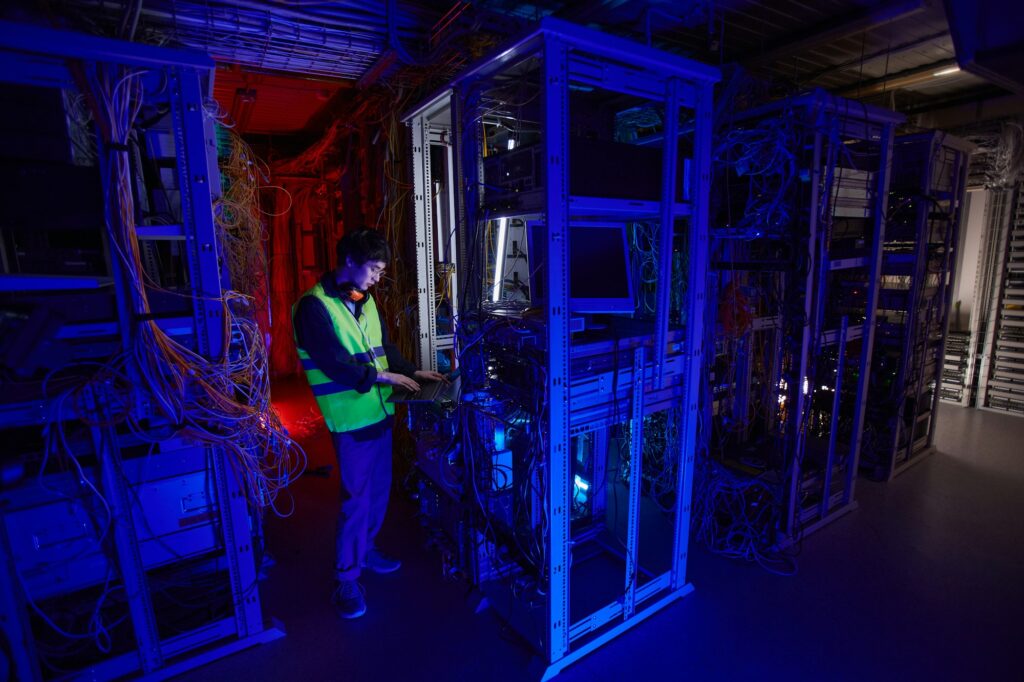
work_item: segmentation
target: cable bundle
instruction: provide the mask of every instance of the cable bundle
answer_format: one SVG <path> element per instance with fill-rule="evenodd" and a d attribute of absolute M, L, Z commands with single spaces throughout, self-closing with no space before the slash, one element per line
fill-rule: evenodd
<path fill-rule="evenodd" d="M 664 512 L 673 514 L 675 505 L 680 442 L 679 431 L 682 415 L 679 407 L 655 413 L 643 419 L 641 490 Z M 622 483 L 632 483 L 629 479 L 632 434 L 631 425 L 623 425 L 617 437 L 620 457 L 615 480 Z"/>
<path fill-rule="evenodd" d="M 110 156 L 109 173 L 105 185 L 112 196 L 107 221 L 111 247 L 119 259 L 136 324 L 131 333 L 128 353 L 131 359 L 129 375 L 138 372 L 143 393 L 158 418 L 146 426 L 157 426 L 161 419 L 169 423 L 169 430 L 140 429 L 152 439 L 180 435 L 222 448 L 232 454 L 250 504 L 275 509 L 276 494 L 297 477 L 305 466 L 305 453 L 288 436 L 270 402 L 265 347 L 256 324 L 251 320 L 252 298 L 232 290 L 214 299 L 193 296 L 194 305 L 213 305 L 221 320 L 219 334 L 226 345 L 219 357 L 207 358 L 164 333 L 154 318 L 149 299 L 149 289 L 160 289 L 155 283 L 146 281 L 137 237 L 127 144 L 128 136 L 141 107 L 141 72 L 129 72 L 120 67 L 99 65 L 90 83 Z M 253 203 L 245 198 L 253 193 L 251 184 L 244 185 L 241 197 L 227 196 L 235 216 L 236 237 L 223 240 L 228 260 L 241 269 L 262 258 L 253 252 L 262 248 L 261 233 L 253 224 Z M 235 344 L 227 343 L 234 332 Z M 241 147 L 237 158 L 243 158 Z"/>
<path fill-rule="evenodd" d="M 714 162 L 732 169 L 740 177 L 746 176 L 749 180 L 749 188 L 743 216 L 736 220 L 735 224 L 715 232 L 717 236 L 735 235 L 742 238 L 751 239 L 779 233 L 786 228 L 791 219 L 787 198 L 788 190 L 797 176 L 796 158 L 791 150 L 796 148 L 795 137 L 788 123 L 788 116 L 767 119 L 750 128 L 736 128 L 726 133 L 714 150 Z"/>
<path fill-rule="evenodd" d="M 1002 127 L 999 138 L 999 144 L 995 153 L 994 174 L 996 187 L 1014 187 L 1024 175 L 1024 127 L 1018 121 L 1005 121 Z"/>
<path fill-rule="evenodd" d="M 266 182 L 270 174 L 266 164 L 259 159 L 241 136 L 228 128 L 218 127 L 218 134 L 226 147 L 219 164 L 221 172 L 223 194 L 215 203 L 214 216 L 222 238 L 232 287 L 261 303 L 266 289 L 267 259 L 264 244 L 267 237 L 259 201 L 259 191 L 268 187 Z"/>
<path fill-rule="evenodd" d="M 768 571 L 781 575 L 794 575 L 798 569 L 794 557 L 782 553 L 775 545 L 774 538 L 781 512 L 781 501 L 774 487 L 761 479 L 740 477 L 719 464 L 704 459 L 699 469 L 695 488 L 693 521 L 697 537 L 715 554 L 756 562 Z"/>

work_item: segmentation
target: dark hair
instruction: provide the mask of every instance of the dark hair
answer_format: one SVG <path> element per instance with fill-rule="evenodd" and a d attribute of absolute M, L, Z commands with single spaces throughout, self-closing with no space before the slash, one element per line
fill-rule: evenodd
<path fill-rule="evenodd" d="M 380 232 L 372 229 L 363 227 L 342 236 L 337 243 L 336 247 L 337 261 L 337 267 L 344 267 L 346 258 L 350 257 L 356 265 L 360 266 L 370 261 L 382 261 L 386 263 L 390 260 L 390 250 L 386 241 Z"/>

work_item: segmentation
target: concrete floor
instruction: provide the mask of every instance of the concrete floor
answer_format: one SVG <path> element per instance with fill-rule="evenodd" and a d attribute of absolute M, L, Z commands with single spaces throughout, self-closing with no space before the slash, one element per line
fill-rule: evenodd
<path fill-rule="evenodd" d="M 755 566 L 722 559 L 696 548 L 691 554 L 691 578 L 696 591 L 563 672 L 565 682 L 636 679 L 737 680 L 1024 680 L 1024 666 L 1018 663 L 1024 607 L 1024 419 L 945 405 L 940 408 L 936 453 L 889 483 L 858 482 L 859 509 L 804 540 L 796 577 L 776 577 Z M 263 590 L 265 611 L 284 622 L 287 637 L 213 663 L 181 677 L 186 680 L 534 680 L 532 653 L 489 612 L 473 614 L 466 585 L 443 578 L 438 556 L 424 548 L 409 503 L 395 499 L 381 544 L 401 553 L 406 565 L 395 575 L 366 577 L 368 614 L 357 621 L 337 621 L 328 602 L 336 481 L 335 471 L 331 479 L 303 478 L 294 489 L 297 505 L 293 517 L 267 521 L 268 543 L 278 562 Z M 314 466 L 330 463 L 329 442 L 313 429 L 305 436 Z M 300 403 L 286 421 L 303 424 L 308 408 Z"/>

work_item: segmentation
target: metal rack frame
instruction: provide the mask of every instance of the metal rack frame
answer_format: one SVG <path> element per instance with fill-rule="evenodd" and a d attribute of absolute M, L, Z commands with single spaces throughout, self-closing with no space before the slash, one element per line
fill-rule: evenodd
<path fill-rule="evenodd" d="M 948 372 L 942 401 L 964 407 L 971 407 L 983 403 L 979 398 L 979 391 L 990 366 L 988 359 L 991 348 L 988 340 L 993 328 L 993 316 L 998 310 L 998 295 L 1000 290 L 1010 234 L 1015 193 L 1013 189 L 999 188 L 976 194 L 972 201 L 983 200 L 985 206 L 980 247 L 978 251 L 973 289 L 977 298 L 970 314 L 967 331 L 948 338 L 945 350 L 947 358 L 955 360 L 944 365 L 944 372 Z"/>
<path fill-rule="evenodd" d="M 415 220 L 418 331 L 417 342 L 420 367 L 438 370 L 438 352 L 453 351 L 455 346 L 455 333 L 439 334 L 437 330 L 437 270 L 439 266 L 447 267 L 453 312 L 458 311 L 461 285 L 459 266 L 460 260 L 456 235 L 456 173 L 450 93 L 446 91 L 403 120 L 412 130 Z M 447 160 L 446 168 L 439 172 L 432 167 L 431 156 L 434 149 L 442 152 Z M 441 249 L 442 258 L 437 257 L 436 249 Z"/>
<path fill-rule="evenodd" d="M 413 129 L 419 259 L 421 359 L 429 359 L 445 341 L 435 335 L 426 305 L 433 301 L 431 264 L 422 261 L 433 256 L 427 147 L 431 130 L 449 114 L 458 154 L 454 165 L 461 181 L 453 188 L 461 263 L 467 247 L 485 215 L 479 190 L 483 177 L 480 135 L 466 134 L 475 105 L 472 86 L 531 56 L 539 58 L 542 89 L 541 121 L 544 168 L 542 210 L 546 235 L 546 338 L 548 415 L 542 418 L 547 426 L 546 545 L 546 607 L 543 649 L 546 679 L 694 589 L 685 581 L 694 455 L 697 448 L 708 250 L 707 221 L 713 84 L 720 78 L 716 69 L 611 36 L 549 18 L 542 21 L 539 29 L 459 76 L 451 86 L 405 117 Z M 632 427 L 630 464 L 634 482 L 641 463 L 643 417 L 656 409 L 678 409 L 681 421 L 675 499 L 675 529 L 670 570 L 639 586 L 636 571 L 627 569 L 621 598 L 570 622 L 570 559 L 573 474 L 570 439 L 577 434 L 594 432 L 602 443 L 613 417 L 622 407 Z M 653 333 L 632 347 L 633 367 L 618 370 L 619 390 L 609 398 L 606 376 L 574 377 L 569 364 L 579 348 L 572 342 L 568 285 L 570 224 L 576 216 L 612 216 L 625 222 L 638 216 L 661 223 L 658 271 L 663 283 L 671 281 L 671 246 L 678 218 L 689 217 L 689 271 L 685 302 L 686 331 L 672 331 L 669 326 L 670 288 L 658 286 Z M 637 96 L 666 107 L 664 140 L 675 140 L 684 133 L 694 140 L 692 171 L 683 174 L 676 144 L 664 144 L 660 201 L 648 202 L 571 195 L 569 142 L 567 129 L 570 86 Z M 637 566 L 641 521 L 639 511 L 640 485 L 631 485 L 624 558 L 627 566 Z M 694 113 L 692 129 L 680 131 L 678 113 L 682 107 Z M 473 285 L 463 272 L 459 278 L 461 296 L 474 296 Z M 687 180 L 687 201 L 678 201 L 675 188 L 680 178 Z"/>
<path fill-rule="evenodd" d="M 836 97 L 820 89 L 800 96 L 782 100 L 740 114 L 734 119 L 735 125 L 751 126 L 763 121 L 788 117 L 799 126 L 793 154 L 807 188 L 805 202 L 793 207 L 793 224 L 786 227 L 785 238 L 800 235 L 799 249 L 806 250 L 808 264 L 802 280 L 786 266 L 780 271 L 788 307 L 801 305 L 802 316 L 790 311 L 769 311 L 768 317 L 754 318 L 753 331 L 775 330 L 772 391 L 787 408 L 781 436 L 783 465 L 778 482 L 783 491 L 779 546 L 786 546 L 856 508 L 855 485 L 866 406 L 868 371 L 873 347 L 884 229 L 895 127 L 905 119 L 900 114 Z M 868 168 L 858 168 L 861 196 L 873 196 L 869 214 L 858 214 L 870 220 L 870 251 L 862 257 L 844 257 L 832 251 L 831 225 L 844 191 L 844 178 L 834 176 L 828 158 L 842 159 L 844 144 L 831 139 L 830 130 L 844 141 L 878 144 L 878 163 Z M 834 393 L 822 474 L 807 478 L 808 426 L 814 396 L 819 390 L 808 370 L 817 362 L 814 352 L 831 347 L 837 348 L 837 379 L 826 388 Z M 829 274 L 852 269 L 863 271 L 866 288 L 866 320 L 852 320 L 843 315 L 834 328 L 824 329 L 830 294 Z M 846 347 L 858 340 L 862 344 L 856 369 L 855 400 L 849 439 L 841 443 L 838 437 L 843 371 L 847 368 Z M 745 401 L 749 391 L 749 358 L 740 357 L 744 375 L 737 378 L 737 394 Z M 797 340 L 789 350 L 779 336 Z M 784 368 L 783 356 L 792 356 L 792 367 Z M 716 237 L 716 243 L 727 243 L 733 236 Z M 735 408 L 745 414 L 746 402 Z M 813 502 L 802 503 L 804 496 Z"/>
<path fill-rule="evenodd" d="M 980 359 L 977 403 L 979 408 L 1024 417 L 1024 184 L 1014 189 L 1000 192 L 1009 205 L 1009 214 L 995 234 L 989 235 L 997 249 L 998 258 L 992 265 L 992 287 L 983 331 L 984 344 Z"/>
<path fill-rule="evenodd" d="M 967 165 L 974 145 L 937 131 L 898 137 L 894 147 L 892 193 L 905 197 L 913 211 L 912 225 L 914 253 L 898 253 L 896 216 L 891 216 L 884 249 L 882 275 L 910 275 L 909 287 L 890 290 L 888 298 L 895 300 L 902 296 L 903 307 L 894 309 L 904 314 L 902 321 L 879 317 L 876 329 L 897 352 L 898 369 L 890 396 L 874 396 L 879 410 L 873 417 L 889 438 L 875 463 L 878 477 L 888 480 L 920 460 L 932 450 L 935 430 L 935 409 L 940 395 L 944 356 L 944 340 L 948 333 L 961 216 L 966 189 Z M 876 342 L 873 372 L 880 373 L 883 353 Z M 940 272 L 929 271 L 929 263 L 940 258 Z M 930 275 L 937 275 L 937 285 L 933 287 L 928 280 Z M 900 233 L 898 239 L 906 241 L 907 235 Z M 908 419 L 907 410 L 914 410 Z"/>
<path fill-rule="evenodd" d="M 228 283 L 219 258 L 212 208 L 219 184 L 213 123 L 204 113 L 204 100 L 212 86 L 213 62 L 205 54 L 161 48 L 0 21 L 0 56 L 5 82 L 61 89 L 74 85 L 73 65 L 113 64 L 164 73 L 168 83 L 181 204 L 182 225 L 138 227 L 138 239 L 176 239 L 183 243 L 189 274 L 196 295 L 191 318 L 163 319 L 159 325 L 195 339 L 196 351 L 207 357 L 220 357 L 229 341 L 223 337 L 223 312 L 216 303 Z M 118 569 L 126 587 L 137 651 L 104 659 L 79 673 L 104 680 L 138 673 L 157 678 L 168 677 L 256 644 L 284 636 L 281 628 L 264 623 L 256 581 L 250 510 L 232 459 L 218 447 L 190 446 L 200 461 L 208 462 L 216 493 L 215 506 L 230 581 L 234 614 L 179 636 L 161 637 L 157 630 L 144 563 L 139 552 L 139 529 L 135 527 L 133 499 L 122 471 L 122 438 L 110 427 L 90 427 L 100 472 L 97 481 L 112 504 Z M 6 541 L 1 548 L 6 559 L 2 578 L 5 632 L 9 641 L 17 643 L 16 677 L 26 680 L 41 679 L 41 670 L 32 650 L 32 636 L 14 558 Z M 6 292 L 95 288 L 109 282 L 103 278 L 0 275 L 0 286 Z M 124 345 L 129 341 L 129 305 L 115 257 L 109 260 L 120 317 L 108 323 L 89 325 L 75 332 L 83 337 L 119 334 Z M 45 424 L 48 407 L 44 400 L 22 404 L 6 403 L 0 411 L 0 427 Z M 97 410 L 102 408 L 102 397 L 93 395 L 90 399 Z"/>
<path fill-rule="evenodd" d="M 818 229 L 815 215 L 810 226 L 811 244 L 821 239 L 820 260 L 816 259 L 808 277 L 818 268 L 822 276 L 808 289 L 817 290 L 816 330 L 821 328 L 827 291 L 824 273 L 849 267 L 866 268 L 868 284 L 866 320 L 851 324 L 844 316 L 842 329 L 821 332 L 821 345 L 837 344 L 840 349 L 840 359 L 848 342 L 858 337 L 863 338 L 859 366 L 854 417 L 845 465 L 845 479 L 839 492 L 834 494 L 829 486 L 835 461 L 839 413 L 833 408 L 821 503 L 817 508 L 803 514 L 799 510 L 798 492 L 806 443 L 806 429 L 797 429 L 796 462 L 791 476 L 787 518 L 789 537 L 811 532 L 855 508 L 855 489 L 867 397 L 867 384 L 875 330 L 874 318 L 879 292 L 879 279 L 895 126 L 903 121 L 903 115 L 835 98 L 818 90 L 809 100 L 812 117 L 824 112 L 839 119 L 843 135 L 860 140 L 879 140 L 880 164 L 873 168 L 875 193 L 872 215 L 872 251 L 863 259 L 832 260 L 825 241 L 830 236 Z M 799 374 L 806 382 L 809 356 L 814 346 L 809 337 L 810 328 L 805 326 Z M 815 173 L 825 171 L 821 154 L 826 141 L 820 131 L 814 135 Z M 803 417 L 807 397 L 798 385 L 789 389 L 797 394 L 797 416 Z M 839 395 L 841 387 L 838 380 L 833 390 Z M 809 314 L 811 297 L 807 297 Z"/>

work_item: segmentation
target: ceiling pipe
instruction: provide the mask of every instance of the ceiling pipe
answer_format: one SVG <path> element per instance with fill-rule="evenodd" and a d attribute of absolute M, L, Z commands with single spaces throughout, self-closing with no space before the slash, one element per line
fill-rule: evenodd
<path fill-rule="evenodd" d="M 986 101 L 1005 97 L 1009 97 L 1004 89 L 990 84 L 983 85 L 964 91 L 958 91 L 947 96 L 928 100 L 919 103 L 901 107 L 901 112 L 908 116 L 917 115 L 954 108 L 964 105 L 972 105 L 976 109 Z"/>
<path fill-rule="evenodd" d="M 907 111 L 908 115 L 915 118 L 914 122 L 917 126 L 946 130 L 982 121 L 988 121 L 1017 116 L 1024 110 L 1024 96 L 1007 94 L 1000 88 L 990 86 L 982 90 L 971 91 L 972 98 L 964 97 L 941 102 L 941 108 L 918 108 Z M 996 94 L 997 89 L 1002 94 Z"/>
<path fill-rule="evenodd" d="M 773 62 L 799 52 L 810 49 L 822 44 L 836 41 L 899 20 L 915 15 L 928 8 L 924 0 L 913 1 L 892 5 L 883 2 L 871 9 L 844 22 L 837 24 L 830 22 L 813 27 L 800 37 L 793 39 L 789 39 L 766 50 L 739 57 L 735 60 L 749 66 L 768 65 Z"/>
<path fill-rule="evenodd" d="M 842 97 L 861 98 L 889 91 L 897 90 L 930 81 L 942 75 L 936 76 L 937 72 L 947 71 L 951 74 L 959 71 L 955 59 L 948 59 L 917 67 L 879 78 L 863 81 L 847 87 L 835 93 Z"/>
<path fill-rule="evenodd" d="M 890 48 L 886 48 L 833 65 L 802 78 L 806 82 L 812 82 L 842 71 L 848 68 L 862 64 L 883 56 L 898 54 L 921 46 L 949 35 L 949 32 L 944 30 Z"/>

